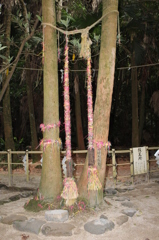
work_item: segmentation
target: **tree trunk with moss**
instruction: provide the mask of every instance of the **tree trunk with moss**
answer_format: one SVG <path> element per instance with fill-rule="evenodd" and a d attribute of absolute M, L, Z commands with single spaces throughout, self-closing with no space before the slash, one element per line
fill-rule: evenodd
<path fill-rule="evenodd" d="M 109 12 L 109 14 L 104 17 L 102 21 L 101 43 L 99 63 L 99 68 L 98 77 L 96 98 L 94 114 L 94 141 L 97 142 L 101 141 L 103 144 L 107 144 L 108 140 L 109 128 L 109 123 L 111 107 L 114 81 L 115 62 L 116 54 L 116 48 L 117 26 L 117 22 L 118 0 L 108 0 L 103 2 L 103 16 Z M 101 182 L 103 187 L 105 186 L 105 176 L 106 168 L 107 150 L 102 146 L 101 152 L 101 156 L 100 161 L 97 161 L 97 155 L 98 149 L 95 143 L 95 160 L 99 173 L 99 178 Z M 88 164 L 87 159 L 80 179 L 78 183 L 78 189 L 81 196 L 88 197 L 87 188 L 87 170 Z M 95 194 L 92 194 L 92 198 L 97 198 L 97 204 L 103 201 L 102 194 L 103 189 Z"/>
<path fill-rule="evenodd" d="M 15 150 L 15 147 L 13 138 L 12 123 L 11 109 L 10 100 L 10 86 L 8 85 L 6 92 L 3 99 L 3 110 L 4 128 L 5 144 L 5 148 L 6 150 L 9 149 Z M 11 1 L 6 1 L 5 4 L 5 12 L 4 23 L 5 29 L 4 46 L 8 47 L 5 49 L 4 56 L 7 58 L 11 57 L 10 56 L 10 42 L 11 24 L 11 12 L 12 8 L 10 2 Z M 6 73 L 3 74 L 3 86 L 5 83 L 6 79 L 8 75 L 9 69 L 7 69 Z M 8 62 L 5 63 L 8 64 Z"/>
<path fill-rule="evenodd" d="M 59 115 L 58 82 L 58 78 L 57 55 L 57 40 L 56 31 L 52 27 L 45 25 L 47 26 L 43 26 L 44 30 L 43 32 L 44 36 L 44 79 L 43 77 L 44 85 L 44 125 L 46 126 L 49 124 L 57 124 L 59 120 Z M 46 129 L 43 134 L 43 141 L 46 143 L 51 140 L 52 144 L 47 144 L 44 150 L 43 155 L 42 176 L 41 174 L 40 191 L 42 195 L 43 195 L 45 199 L 54 199 L 57 195 L 61 193 L 62 189 L 62 178 L 60 158 L 59 133 L 59 127 L 55 127 L 57 128 L 52 128 L 48 130 Z M 49 23 L 55 26 L 56 24 L 55 0 L 42 0 L 42 6 L 43 22 Z"/>

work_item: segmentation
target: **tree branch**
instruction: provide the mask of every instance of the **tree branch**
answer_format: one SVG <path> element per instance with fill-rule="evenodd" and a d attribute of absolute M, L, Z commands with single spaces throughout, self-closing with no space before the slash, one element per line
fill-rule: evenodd
<path fill-rule="evenodd" d="M 26 42 L 31 39 L 34 34 L 38 24 L 39 20 L 38 18 L 37 18 L 34 25 L 32 30 L 31 32 L 22 42 L 17 55 L 15 61 L 14 59 L 14 64 L 9 74 L 3 87 L 0 93 L 0 103 L 2 99 L 7 88 L 12 76 L 14 72 L 18 62 L 23 49 Z M 42 8 L 41 7 L 39 14 L 40 16 L 42 12 Z"/>

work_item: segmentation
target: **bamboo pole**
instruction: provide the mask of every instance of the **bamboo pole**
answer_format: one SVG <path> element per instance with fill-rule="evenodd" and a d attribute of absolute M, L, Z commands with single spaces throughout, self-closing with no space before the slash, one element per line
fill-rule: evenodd
<path fill-rule="evenodd" d="M 112 149 L 112 157 L 113 171 L 113 177 L 115 185 L 116 185 L 117 180 L 117 176 L 116 163 L 115 153 L 115 149 Z"/>
<path fill-rule="evenodd" d="M 134 171 L 133 158 L 133 151 L 131 147 L 130 152 L 130 167 L 131 177 L 132 185 L 134 182 Z"/>
<path fill-rule="evenodd" d="M 11 154 L 11 150 L 9 150 L 11 149 L 7 150 L 8 166 L 8 170 L 9 182 L 9 186 L 12 186 L 13 181 L 12 176 L 12 163 Z"/>
<path fill-rule="evenodd" d="M 148 183 L 150 180 L 150 170 L 149 157 L 149 153 L 148 146 L 146 146 L 146 155 L 147 169 L 147 173 Z"/>
<path fill-rule="evenodd" d="M 26 150 L 26 172 L 27 178 L 26 179 L 28 183 L 29 181 L 29 152 L 30 151 Z"/>

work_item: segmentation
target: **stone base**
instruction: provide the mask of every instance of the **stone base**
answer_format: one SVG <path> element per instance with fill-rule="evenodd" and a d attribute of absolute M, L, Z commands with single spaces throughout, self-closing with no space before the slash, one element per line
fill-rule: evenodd
<path fill-rule="evenodd" d="M 68 220 L 69 215 L 67 210 L 58 209 L 56 210 L 49 210 L 45 212 L 45 218 L 47 221 L 60 222 L 64 222 Z"/>

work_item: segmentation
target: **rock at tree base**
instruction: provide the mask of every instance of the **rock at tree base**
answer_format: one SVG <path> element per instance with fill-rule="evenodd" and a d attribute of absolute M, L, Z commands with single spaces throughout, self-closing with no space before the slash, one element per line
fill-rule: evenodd
<path fill-rule="evenodd" d="M 45 212 L 45 218 L 47 221 L 60 222 L 64 222 L 68 220 L 69 215 L 67 210 L 58 209 L 56 210 L 49 210 Z"/>
<path fill-rule="evenodd" d="M 122 215 L 116 218 L 116 223 L 120 226 L 126 222 L 128 221 L 128 216 L 124 215 Z"/>
<path fill-rule="evenodd" d="M 32 194 L 33 196 L 33 192 L 31 191 L 27 191 L 29 192 L 23 192 L 20 194 L 21 198 L 26 198 L 31 196 Z"/>
<path fill-rule="evenodd" d="M 74 227 L 74 226 L 68 223 L 46 223 L 42 228 L 42 233 L 47 236 L 72 236 L 72 230 Z"/>
<path fill-rule="evenodd" d="M 126 210 L 122 210 L 122 213 L 130 217 L 134 217 L 132 216 L 136 213 L 136 209 L 124 209 Z"/>
<path fill-rule="evenodd" d="M 11 225 L 14 221 L 23 221 L 27 220 L 27 217 L 26 217 L 22 215 L 13 214 L 4 218 L 3 217 L 1 221 L 4 225 L 5 224 Z"/>
<path fill-rule="evenodd" d="M 16 201 L 20 199 L 20 195 L 18 194 L 19 195 L 15 195 L 9 198 L 10 201 Z"/>
<path fill-rule="evenodd" d="M 84 229 L 88 232 L 92 234 L 99 235 L 105 233 L 105 231 L 110 230 L 112 230 L 114 228 L 114 224 L 113 222 L 108 220 L 109 219 L 99 218 L 101 219 L 97 219 L 89 222 L 84 225 Z"/>
<path fill-rule="evenodd" d="M 103 219 L 108 219 L 108 217 L 103 214 L 99 217 Z"/>
<path fill-rule="evenodd" d="M 129 201 L 131 200 L 127 197 L 117 197 L 113 200 L 118 201 L 125 201 L 125 200 Z"/>
<path fill-rule="evenodd" d="M 126 189 L 120 188 L 116 188 L 116 189 L 119 193 L 123 193 L 127 191 L 129 191 L 125 188 Z"/>
<path fill-rule="evenodd" d="M 46 222 L 42 220 L 38 220 L 33 218 L 22 222 L 16 221 L 13 223 L 13 227 L 17 230 L 25 232 L 36 233 L 34 234 L 39 234 L 41 228 Z"/>

